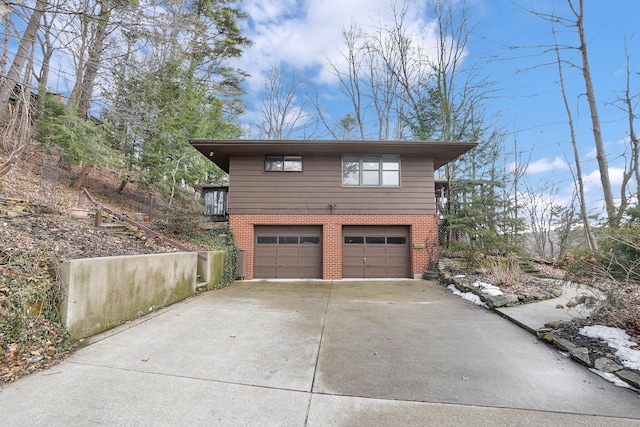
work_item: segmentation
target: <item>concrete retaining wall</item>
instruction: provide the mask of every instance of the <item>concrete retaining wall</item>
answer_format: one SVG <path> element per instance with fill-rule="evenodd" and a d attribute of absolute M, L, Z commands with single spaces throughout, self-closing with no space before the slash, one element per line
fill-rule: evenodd
<path fill-rule="evenodd" d="M 226 252 L 222 251 L 212 251 L 208 252 L 202 252 L 199 254 L 207 259 L 205 261 L 198 258 L 197 271 L 199 283 L 207 283 L 207 289 L 212 289 L 220 283 L 224 275 L 224 271 Z"/>
<path fill-rule="evenodd" d="M 197 252 L 180 252 L 163 254 L 112 257 L 72 260 L 64 262 L 61 269 L 61 277 L 65 293 L 65 298 L 60 307 L 62 320 L 74 341 L 99 333 L 191 296 L 196 292 L 196 283 L 200 274 L 200 281 L 207 281 L 207 288 L 213 288 L 219 281 L 224 269 L 224 252 L 203 252 L 208 261 L 199 261 Z"/>

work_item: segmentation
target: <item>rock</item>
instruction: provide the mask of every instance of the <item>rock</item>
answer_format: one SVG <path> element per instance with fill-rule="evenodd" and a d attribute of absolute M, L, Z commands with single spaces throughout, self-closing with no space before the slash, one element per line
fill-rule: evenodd
<path fill-rule="evenodd" d="M 585 365 L 590 367 L 591 365 L 591 361 L 589 355 L 589 351 L 587 348 L 583 347 L 578 347 L 580 348 L 575 348 L 569 351 L 570 354 L 573 359 Z"/>
<path fill-rule="evenodd" d="M 543 337 L 544 335 L 551 334 L 553 328 L 546 327 L 546 324 L 545 327 L 538 329 L 537 334 L 538 337 Z"/>
<path fill-rule="evenodd" d="M 602 357 L 597 359 L 594 363 L 594 368 L 600 371 L 608 373 L 614 373 L 624 368 L 620 365 L 605 357 Z"/>
<path fill-rule="evenodd" d="M 563 291 L 562 292 L 562 288 L 553 288 L 551 291 L 551 292 L 554 298 L 555 296 L 556 298 L 561 296 Z"/>
<path fill-rule="evenodd" d="M 549 343 L 553 343 L 556 338 L 553 334 L 547 333 L 539 336 L 539 338 L 540 338 Z"/>
<path fill-rule="evenodd" d="M 621 369 L 623 370 L 616 371 L 615 374 L 617 377 L 623 380 L 631 385 L 636 388 L 640 389 L 640 375 L 636 372 L 626 369 Z"/>
<path fill-rule="evenodd" d="M 519 299 L 517 295 L 511 294 L 506 294 L 494 296 L 490 295 L 483 294 L 482 296 L 489 302 L 488 306 L 495 307 L 501 307 L 514 305 L 518 303 Z"/>
<path fill-rule="evenodd" d="M 562 326 L 565 322 L 560 320 L 556 321 L 554 321 L 545 323 L 544 325 L 546 328 L 555 329 L 556 329 Z"/>
<path fill-rule="evenodd" d="M 570 352 L 576 348 L 574 344 L 569 341 L 565 339 L 556 337 L 554 335 L 553 340 L 553 344 L 557 347 L 564 351 Z"/>

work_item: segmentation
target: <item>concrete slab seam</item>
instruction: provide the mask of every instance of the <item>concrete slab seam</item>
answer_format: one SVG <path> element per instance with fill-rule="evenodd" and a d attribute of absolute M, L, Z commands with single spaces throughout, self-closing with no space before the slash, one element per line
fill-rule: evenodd
<path fill-rule="evenodd" d="M 311 409 L 311 405 L 312 401 L 313 391 L 315 383 L 322 344 L 322 340 L 324 335 L 324 331 L 327 317 L 329 304 L 331 299 L 331 295 L 333 288 L 333 280 L 329 286 L 329 290 L 325 307 L 320 335 L 318 346 L 316 354 L 316 360 L 314 366 L 314 370 L 313 374 L 312 381 L 309 393 L 309 397 L 305 419 L 304 425 L 307 426 Z"/>

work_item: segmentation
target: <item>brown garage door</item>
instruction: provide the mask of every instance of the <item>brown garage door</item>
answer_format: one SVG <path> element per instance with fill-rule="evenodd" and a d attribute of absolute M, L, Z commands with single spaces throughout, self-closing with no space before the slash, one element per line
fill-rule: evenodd
<path fill-rule="evenodd" d="M 343 278 L 403 278 L 410 277 L 409 227 L 403 226 L 343 226 Z"/>
<path fill-rule="evenodd" d="M 254 251 L 254 277 L 259 278 L 322 278 L 322 226 L 281 226 L 255 226 L 254 231 L 255 238 Z"/>

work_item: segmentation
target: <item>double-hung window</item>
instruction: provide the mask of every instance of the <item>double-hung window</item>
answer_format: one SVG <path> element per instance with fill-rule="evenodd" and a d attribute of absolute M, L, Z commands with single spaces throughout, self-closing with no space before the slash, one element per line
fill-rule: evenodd
<path fill-rule="evenodd" d="M 397 155 L 344 155 L 342 159 L 342 184 L 346 187 L 396 187 L 400 186 L 400 157 Z"/>
<path fill-rule="evenodd" d="M 298 172 L 302 171 L 302 156 L 281 156 L 265 156 L 264 165 L 264 170 L 268 172 Z"/>

